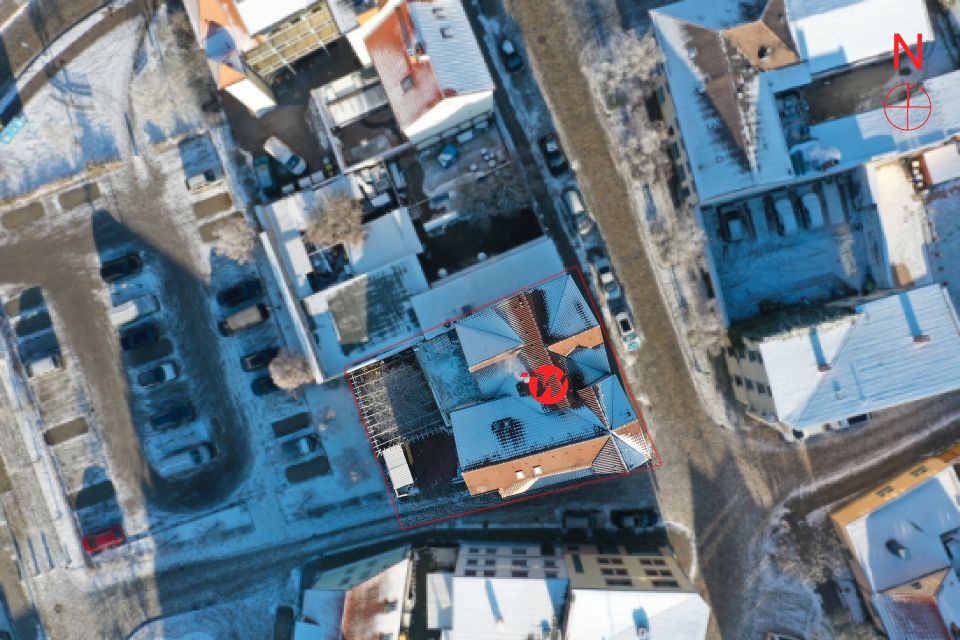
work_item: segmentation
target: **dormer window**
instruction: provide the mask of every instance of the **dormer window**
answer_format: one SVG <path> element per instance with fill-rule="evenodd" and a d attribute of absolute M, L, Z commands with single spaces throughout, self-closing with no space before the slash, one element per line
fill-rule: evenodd
<path fill-rule="evenodd" d="M 441 27 L 440 32 L 443 39 L 453 39 L 453 33 L 452 28 L 448 27 Z"/>
<path fill-rule="evenodd" d="M 401 81 L 401 87 L 404 92 L 410 91 L 414 86 L 414 81 L 412 75 L 408 75 L 403 77 Z"/>

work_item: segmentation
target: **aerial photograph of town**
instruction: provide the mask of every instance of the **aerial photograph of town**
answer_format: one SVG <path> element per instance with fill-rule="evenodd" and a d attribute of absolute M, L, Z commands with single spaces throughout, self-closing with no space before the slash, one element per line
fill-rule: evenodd
<path fill-rule="evenodd" d="M 0 0 L 0 640 L 960 640 L 960 0 Z"/>

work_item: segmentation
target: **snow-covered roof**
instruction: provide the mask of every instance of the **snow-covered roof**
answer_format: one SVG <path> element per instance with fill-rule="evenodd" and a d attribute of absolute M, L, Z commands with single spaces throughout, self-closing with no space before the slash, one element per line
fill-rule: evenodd
<path fill-rule="evenodd" d="M 552 279 L 537 288 L 544 294 L 544 301 L 547 311 L 546 335 L 553 340 L 560 340 L 580 333 L 598 325 L 597 320 L 573 278 L 569 276 Z"/>
<path fill-rule="evenodd" d="M 737 90 L 737 79 L 724 61 L 733 48 L 722 35 L 673 16 L 679 9 L 675 4 L 650 12 L 664 57 L 664 65 L 681 134 L 700 201 L 762 185 L 790 181 L 793 174 L 773 93 L 768 84 L 761 81 L 762 75 L 745 68 L 738 76 L 743 79 L 742 96 Z M 683 2 L 684 5 L 708 6 L 713 3 Z M 702 68 L 710 65 L 709 74 Z"/>
<path fill-rule="evenodd" d="M 348 246 L 347 250 L 354 273 L 367 273 L 407 256 L 421 253 L 423 248 L 406 208 L 401 208 L 380 217 L 364 225 L 366 235 L 362 244 Z"/>
<path fill-rule="evenodd" d="M 657 640 L 695 640 L 705 638 L 711 609 L 696 592 L 649 591 L 605 589 L 583 589 L 573 588 L 565 631 L 567 640 L 605 640 L 634 639 L 640 637 L 637 628 L 647 629 L 649 638 Z"/>
<path fill-rule="evenodd" d="M 406 130 L 445 98 L 468 93 L 494 90 L 493 82 L 460 0 L 408 0 L 386 4 L 371 26 L 363 39 L 365 51 L 379 74 L 399 127 Z"/>
<path fill-rule="evenodd" d="M 461 271 L 436 283 L 430 290 L 414 297 L 412 302 L 421 327 L 429 329 L 461 316 L 470 309 L 487 304 L 512 293 L 516 289 L 518 274 L 523 276 L 521 281 L 533 283 L 559 273 L 564 267 L 551 239 L 547 237 L 541 237 Z"/>
<path fill-rule="evenodd" d="M 340 640 L 340 625 L 342 618 L 345 595 L 345 591 L 319 590 L 308 589 L 303 593 L 302 622 L 298 624 L 295 636 L 296 640 L 307 638 L 311 640 Z"/>
<path fill-rule="evenodd" d="M 310 295 L 313 291 L 307 278 L 313 267 L 301 238 L 301 232 L 305 225 L 305 212 L 315 204 L 315 193 L 308 191 L 295 193 L 260 208 L 267 229 L 277 246 L 279 259 L 285 273 L 298 298 Z"/>
<path fill-rule="evenodd" d="M 452 640 L 489 640 L 493 638 L 515 639 L 520 640 L 529 637 L 546 637 L 561 624 L 568 581 L 564 579 L 508 578 L 488 578 L 456 576 L 453 580 L 453 624 L 448 637 Z"/>
<path fill-rule="evenodd" d="M 385 448 L 382 452 L 385 464 L 392 485 L 395 491 L 401 488 L 414 484 L 414 480 L 401 445 L 395 445 Z"/>
<path fill-rule="evenodd" d="M 522 340 L 495 307 L 488 307 L 459 320 L 456 324 L 456 329 L 468 366 L 473 366 L 522 346 Z"/>
<path fill-rule="evenodd" d="M 803 330 L 796 330 L 763 339 L 759 345 L 779 420 L 796 428 L 810 427 L 936 395 L 960 388 L 960 331 L 955 310 L 947 292 L 939 285 L 930 285 L 859 305 L 854 314 Z M 928 336 L 928 341 L 915 341 L 915 335 Z"/>
<path fill-rule="evenodd" d="M 950 565 L 951 561 L 940 538 L 941 534 L 960 526 L 960 488 L 952 467 L 947 467 L 933 477 L 926 480 L 891 502 L 846 525 L 846 531 L 853 547 L 852 551 L 873 592 L 877 592 L 896 586 Z M 888 549 L 888 541 L 894 541 L 906 549 L 904 558 Z"/>
<path fill-rule="evenodd" d="M 239 54 L 249 50 L 256 46 L 256 42 L 246 30 L 235 5 L 230 1 L 221 3 L 216 0 L 185 0 L 184 5 L 201 49 L 205 52 L 211 73 L 218 88 L 222 89 L 246 79 L 246 71 Z"/>
<path fill-rule="evenodd" d="M 849 0 L 840 2 L 821 0 L 787 0 L 789 24 L 801 57 L 808 62 L 811 73 L 817 74 L 833 68 L 849 65 L 886 55 L 892 54 L 894 33 L 901 33 L 908 44 L 916 44 L 916 34 L 921 33 L 925 43 L 935 38 L 923 0 Z M 838 25 L 843 25 L 842 33 L 838 31 Z"/>
<path fill-rule="evenodd" d="M 929 185 L 936 185 L 951 180 L 960 178 L 960 140 L 951 140 L 948 144 L 929 151 L 923 154 L 923 165 Z"/>
<path fill-rule="evenodd" d="M 885 156 L 903 155 L 920 148 L 937 144 L 960 133 L 960 110 L 948 106 L 960 103 L 960 70 L 923 81 L 922 85 L 932 101 L 933 109 L 928 121 L 919 129 L 911 131 L 903 131 L 891 126 L 882 108 L 821 123 L 810 127 L 810 134 L 813 139 L 821 141 L 823 146 L 836 148 L 840 153 L 839 163 L 832 171 L 843 171 L 860 165 L 867 161 Z"/>
<path fill-rule="evenodd" d="M 604 435 L 606 431 L 599 419 L 586 407 L 573 408 L 546 412 L 535 399 L 506 396 L 452 412 L 450 416 L 455 436 L 457 449 L 461 467 L 466 468 L 496 461 L 503 461 L 560 446 Z"/>
<path fill-rule="evenodd" d="M 318 0 L 236 0 L 236 7 L 246 27 L 251 34 L 258 34 L 268 29 L 278 23 L 316 4 Z M 224 0 L 225 4 L 233 0 Z"/>
<path fill-rule="evenodd" d="M 432 630 L 451 629 L 453 620 L 453 603 L 452 599 L 453 581 L 453 573 L 449 572 L 427 573 L 427 629 Z"/>
<path fill-rule="evenodd" d="M 445 95 L 452 90 L 458 94 L 494 90 L 494 83 L 460 0 L 433 0 L 425 1 L 411 0 L 409 6 L 412 19 L 432 65 L 441 88 Z"/>

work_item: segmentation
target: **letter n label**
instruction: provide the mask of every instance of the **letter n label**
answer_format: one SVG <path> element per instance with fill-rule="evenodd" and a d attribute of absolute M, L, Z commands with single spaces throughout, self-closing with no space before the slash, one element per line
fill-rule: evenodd
<path fill-rule="evenodd" d="M 922 34 L 917 34 L 916 56 L 912 51 L 899 33 L 894 33 L 894 69 L 899 71 L 900 65 L 900 51 L 901 47 L 906 55 L 917 69 L 922 69 L 923 64 L 922 61 L 923 53 L 922 44 Z"/>

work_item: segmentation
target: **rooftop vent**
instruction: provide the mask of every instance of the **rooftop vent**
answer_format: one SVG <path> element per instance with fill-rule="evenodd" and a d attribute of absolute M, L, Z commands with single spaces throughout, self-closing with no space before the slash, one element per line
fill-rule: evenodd
<path fill-rule="evenodd" d="M 913 336 L 914 343 L 919 344 L 930 342 L 931 338 L 928 334 L 924 334 L 920 333 L 922 334 L 917 334 Z"/>
<path fill-rule="evenodd" d="M 765 46 L 760 46 L 758 49 L 757 55 L 760 60 L 765 60 L 769 58 L 773 51 L 771 47 Z"/>
<path fill-rule="evenodd" d="M 909 553 L 906 547 L 905 547 L 895 539 L 890 539 L 886 541 L 885 546 L 890 553 L 904 560 L 908 559 Z"/>
<path fill-rule="evenodd" d="M 831 365 L 827 363 L 820 363 L 822 364 L 818 364 L 817 368 L 819 372 L 827 372 L 831 370 Z"/>

